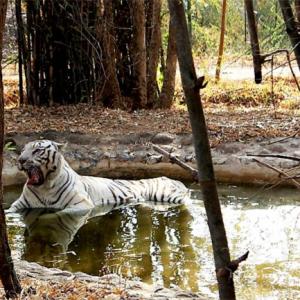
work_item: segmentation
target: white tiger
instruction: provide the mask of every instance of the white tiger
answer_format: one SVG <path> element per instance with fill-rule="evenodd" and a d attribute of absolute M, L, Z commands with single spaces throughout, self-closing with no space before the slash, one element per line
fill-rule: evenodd
<path fill-rule="evenodd" d="M 21 196 L 14 202 L 9 210 L 13 212 L 25 208 L 45 208 L 64 209 L 68 208 L 85 209 L 90 209 L 98 205 L 109 204 L 121 204 L 125 202 L 141 202 L 145 201 L 164 202 L 174 204 L 179 204 L 184 202 L 189 199 L 189 191 L 181 182 L 164 177 L 160 177 L 151 179 L 133 180 L 117 180 L 79 175 L 70 167 L 60 151 L 61 144 L 48 140 L 39 140 L 27 143 L 18 159 L 18 168 L 26 172 L 28 179 L 24 186 Z"/>

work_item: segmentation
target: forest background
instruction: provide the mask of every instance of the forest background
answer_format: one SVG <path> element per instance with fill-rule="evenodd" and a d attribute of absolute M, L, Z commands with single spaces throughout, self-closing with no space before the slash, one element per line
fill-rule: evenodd
<path fill-rule="evenodd" d="M 17 0 L 10 2 L 8 10 L 3 59 L 4 75 L 12 64 L 19 63 L 19 92 L 16 91 L 16 81 L 12 82 L 9 77 L 5 83 L 7 92 L 6 102 L 25 104 L 42 105 L 88 103 L 97 103 L 109 108 L 121 108 L 131 111 L 143 108 L 169 108 L 174 104 L 182 104 L 182 91 L 176 84 L 176 55 L 174 37 L 174 31 L 169 24 L 169 15 L 166 1 L 155 0 L 137 1 L 49 1 L 25 1 Z M 190 35 L 198 72 L 213 78 L 219 47 L 222 1 L 216 0 L 203 1 L 185 0 L 185 5 Z M 277 104 L 283 101 L 283 106 L 298 107 L 294 81 L 285 78 L 271 88 L 271 84 L 254 87 L 249 81 L 236 88 L 236 83 L 229 81 L 209 85 L 203 92 L 203 100 L 212 103 L 220 103 L 249 106 L 264 104 Z M 244 3 L 236 0 L 227 2 L 225 42 L 221 77 L 226 78 L 226 71 L 235 66 L 248 66 L 246 70 L 236 69 L 235 79 L 243 79 L 243 72 L 249 80 L 252 75 L 249 69 L 252 63 L 251 51 Z M 292 50 L 278 1 L 254 1 L 254 6 L 261 50 L 264 54 L 281 48 Z M 285 67 L 287 63 L 284 56 L 276 56 L 275 65 Z M 270 66 L 268 66 L 266 80 L 270 83 Z M 291 81 L 290 88 L 286 84 L 286 80 Z M 287 92 L 292 97 L 286 97 Z M 292 1 L 293 7 L 297 4 Z"/>

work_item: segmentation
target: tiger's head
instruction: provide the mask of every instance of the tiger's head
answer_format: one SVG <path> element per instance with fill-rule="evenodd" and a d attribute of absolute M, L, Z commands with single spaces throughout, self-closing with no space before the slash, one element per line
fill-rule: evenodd
<path fill-rule="evenodd" d="M 50 174 L 51 174 L 57 170 L 61 162 L 61 156 L 63 156 L 59 153 L 59 149 L 63 145 L 49 140 L 38 140 L 29 143 L 25 145 L 18 159 L 18 168 L 26 173 L 28 178 L 27 183 L 29 185 L 39 186 L 43 184 Z"/>

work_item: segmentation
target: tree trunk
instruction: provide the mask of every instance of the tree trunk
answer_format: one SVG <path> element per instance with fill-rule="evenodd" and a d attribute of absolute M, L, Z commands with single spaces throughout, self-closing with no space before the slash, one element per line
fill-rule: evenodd
<path fill-rule="evenodd" d="M 193 0 L 187 0 L 186 3 L 186 7 L 187 19 L 188 29 L 190 41 L 192 44 L 192 8 L 191 1 Z"/>
<path fill-rule="evenodd" d="M 157 71 L 159 60 L 159 56 L 161 45 L 161 20 L 160 16 L 161 10 L 161 0 L 151 0 L 152 2 L 151 8 L 153 12 L 146 17 L 151 19 L 147 23 L 151 30 L 149 35 L 150 41 L 149 45 L 147 48 L 147 96 L 148 100 L 147 101 L 147 106 L 150 108 L 157 104 L 158 98 L 158 90 L 157 75 Z"/>
<path fill-rule="evenodd" d="M 284 21 L 286 26 L 286 31 L 290 39 L 296 58 L 299 70 L 300 68 L 300 35 L 299 35 L 296 23 L 291 5 L 289 0 L 279 0 L 279 2 L 283 16 Z"/>
<path fill-rule="evenodd" d="M 103 82 L 98 82 L 101 80 L 97 80 L 97 87 L 96 85 L 97 93 L 96 98 L 98 103 L 101 96 L 104 105 L 110 107 L 121 108 L 122 106 L 121 99 L 122 101 L 122 96 L 117 76 L 116 59 L 116 50 L 113 42 L 113 38 L 115 35 L 114 25 L 113 10 L 113 6 L 111 0 L 104 0 L 104 14 L 101 13 L 101 1 L 98 1 L 98 7 L 96 29 L 96 34 L 97 38 L 101 44 L 100 48 L 97 47 L 97 51 L 102 52 L 102 57 L 98 57 L 99 55 L 96 56 L 96 60 L 99 65 L 98 70 L 101 69 L 101 64 L 103 64 L 102 68 L 103 68 Z M 101 87 L 103 90 L 103 94 L 99 93 Z"/>
<path fill-rule="evenodd" d="M 252 53 L 253 59 L 254 68 L 255 82 L 257 83 L 261 83 L 262 79 L 261 60 L 260 50 L 258 36 L 257 32 L 257 28 L 253 5 L 253 0 L 245 0 L 245 8 L 247 13 L 248 25 L 249 32 L 250 36 Z"/>
<path fill-rule="evenodd" d="M 226 22 L 226 12 L 227 0 L 223 0 L 222 9 L 221 25 L 220 36 L 219 51 L 218 55 L 218 59 L 216 69 L 216 73 L 215 77 L 216 81 L 218 81 L 220 80 L 220 76 L 221 66 L 223 56 L 224 48 L 224 41 Z"/>
<path fill-rule="evenodd" d="M 34 103 L 33 98 L 33 83 L 32 79 L 31 58 L 31 47 L 32 39 L 31 41 L 32 23 L 32 1 L 27 1 L 26 6 L 26 21 L 27 23 L 25 27 L 26 29 L 27 38 L 27 42 L 26 51 L 24 48 L 24 64 L 26 60 L 26 72 L 25 70 L 26 82 L 27 102 L 28 104 L 32 104 Z"/>
<path fill-rule="evenodd" d="M 30 78 L 29 74 L 28 63 L 30 52 L 29 54 L 28 48 L 26 44 L 24 25 L 24 24 L 22 16 L 22 11 L 21 0 L 16 0 L 15 3 L 15 9 L 17 28 L 17 36 L 18 48 L 19 62 L 22 66 L 23 64 L 25 79 L 26 93 L 26 97 L 25 102 L 28 103 L 28 99 L 30 94 L 30 81 L 29 83 Z M 22 101 L 23 95 L 23 82 L 21 87 L 21 82 L 20 82 L 20 89 L 22 89 L 22 95 L 20 90 L 20 104 L 25 104 L 23 100 Z M 19 81 L 23 80 L 22 71 L 19 64 Z"/>
<path fill-rule="evenodd" d="M 230 265 L 230 255 L 219 201 L 216 186 L 207 130 L 199 92 L 204 79 L 203 77 L 197 80 L 196 73 L 193 61 L 191 46 L 188 36 L 188 30 L 182 0 L 168 0 L 170 10 L 171 20 L 175 28 L 176 46 L 183 87 L 187 102 L 193 136 L 199 176 L 199 182 L 201 186 L 208 222 L 212 243 L 219 290 L 219 295 L 221 300 L 235 299 L 235 295 L 233 279 L 229 273 L 224 276 L 218 276 L 220 270 L 225 269 Z"/>
<path fill-rule="evenodd" d="M 22 17 L 21 6 L 21 0 L 16 0 L 15 3 L 15 10 L 17 26 L 17 32 L 18 52 L 18 63 L 19 83 L 19 91 L 20 105 L 24 104 L 23 82 L 23 73 L 22 69 L 23 67 L 24 39 L 24 30 Z"/>
<path fill-rule="evenodd" d="M 4 131 L 4 104 L 3 93 L 2 70 L 1 66 L 2 58 L 3 35 L 7 5 L 7 0 L 2 0 L 0 3 L 0 277 L 7 297 L 15 297 L 21 292 L 21 288 L 16 275 L 13 264 L 7 236 L 5 216 L 3 208 L 3 200 L 2 177 L 3 155 Z"/>
<path fill-rule="evenodd" d="M 115 40 L 117 52 L 116 53 L 117 62 L 116 63 L 118 70 L 118 78 L 122 94 L 126 99 L 133 98 L 132 94 L 135 87 L 135 82 L 132 77 L 133 77 L 133 61 L 132 61 L 130 45 L 132 44 L 132 23 L 129 5 L 127 0 L 119 1 L 121 0 L 112 1 L 113 6 L 114 18 Z"/>
<path fill-rule="evenodd" d="M 168 43 L 166 63 L 164 70 L 163 78 L 163 83 L 161 92 L 159 100 L 159 106 L 162 108 L 170 108 L 173 102 L 173 100 L 175 88 L 176 68 L 177 62 L 176 45 L 175 40 L 175 29 L 171 21 L 169 23 L 169 30 Z"/>
<path fill-rule="evenodd" d="M 300 0 L 295 0 L 295 10 L 296 14 L 297 22 L 300 23 Z M 298 25 L 299 27 L 299 24 Z"/>
<path fill-rule="evenodd" d="M 133 93 L 134 99 L 133 109 L 140 108 L 145 108 L 147 104 L 147 91 L 146 68 L 146 56 L 145 33 L 145 9 L 144 0 L 129 0 L 129 3 L 131 11 L 132 21 L 133 39 L 131 47 L 131 53 L 133 64 L 133 75 L 135 84 Z"/>

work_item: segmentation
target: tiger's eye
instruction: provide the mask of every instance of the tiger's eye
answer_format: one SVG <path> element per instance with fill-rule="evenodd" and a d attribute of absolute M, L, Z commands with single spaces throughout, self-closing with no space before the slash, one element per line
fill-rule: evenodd
<path fill-rule="evenodd" d="M 41 152 L 42 149 L 40 148 L 35 149 L 32 153 L 33 156 L 35 154 Z"/>

